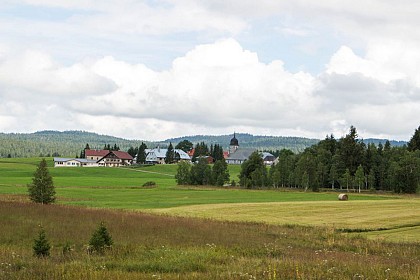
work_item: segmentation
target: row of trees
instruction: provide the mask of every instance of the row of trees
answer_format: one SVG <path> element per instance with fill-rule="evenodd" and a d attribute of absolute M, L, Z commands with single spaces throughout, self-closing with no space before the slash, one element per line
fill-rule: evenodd
<path fill-rule="evenodd" d="M 239 179 L 240 186 L 246 188 L 281 187 L 301 188 L 317 191 L 321 188 L 355 190 L 360 191 L 364 189 L 391 191 L 398 193 L 415 193 L 418 189 L 420 181 L 420 126 L 415 132 L 407 146 L 397 147 L 391 147 L 390 142 L 386 141 L 384 145 L 366 144 L 358 138 L 357 130 L 352 125 L 348 134 L 338 140 L 332 135 L 328 136 L 317 144 L 305 149 L 301 154 L 295 154 L 290 150 L 284 149 L 279 151 L 277 164 L 273 165 L 268 169 L 265 165 L 259 153 L 255 152 L 242 164 Z M 211 168 L 205 162 L 200 160 L 198 164 L 192 166 L 186 163 L 179 164 L 177 176 L 177 184 L 188 184 L 199 185 L 210 184 L 221 185 L 215 183 L 215 175 L 211 175 Z M 204 150 L 205 145 L 201 143 L 196 146 Z M 216 163 L 213 169 L 218 170 Z"/>
<path fill-rule="evenodd" d="M 229 181 L 230 178 L 228 170 L 226 161 L 224 159 L 216 161 L 212 166 L 209 165 L 207 160 L 201 157 L 196 164 L 192 164 L 185 162 L 180 162 L 178 165 L 177 173 L 175 176 L 176 180 L 179 185 L 211 185 L 222 186 Z"/>
<path fill-rule="evenodd" d="M 364 189 L 391 191 L 399 193 L 416 193 L 420 180 L 420 126 L 417 130 L 407 146 L 399 147 L 392 147 L 388 141 L 383 145 L 370 144 L 366 145 L 358 138 L 356 128 L 351 127 L 349 133 L 338 141 L 331 135 L 309 148 L 305 149 L 303 153 L 297 154 L 285 149 L 280 151 L 277 164 L 272 166 L 268 172 L 263 168 L 263 164 L 257 154 L 253 154 L 242 166 L 240 177 L 240 185 L 248 188 L 269 186 L 280 187 L 291 187 L 309 189 L 317 192 L 320 188 L 343 189 L 352 189 L 360 191 Z"/>

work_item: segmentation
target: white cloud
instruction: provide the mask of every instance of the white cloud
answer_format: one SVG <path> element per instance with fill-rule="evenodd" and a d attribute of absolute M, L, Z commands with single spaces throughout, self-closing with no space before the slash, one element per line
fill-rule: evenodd
<path fill-rule="evenodd" d="M 101 1 L 85 0 L 20 0 L 6 1 L 0 9 L 5 11 L 0 24 L 0 129 L 11 131 L 18 126 L 20 130 L 55 129 L 83 129 L 136 138 L 158 139 L 178 135 L 202 133 L 223 133 L 243 129 L 248 132 L 267 134 L 290 134 L 321 137 L 328 133 L 342 133 L 352 124 L 368 135 L 388 135 L 403 139 L 410 137 L 414 128 L 418 126 L 416 113 L 420 108 L 420 74 L 417 69 L 420 58 L 419 3 L 406 0 L 398 2 L 376 0 L 361 4 L 343 0 L 311 1 L 230 0 L 224 1 L 164 0 L 160 1 L 108 0 Z M 288 69 L 308 69 L 310 64 L 324 63 L 331 57 L 320 72 L 293 72 Z M 289 55 L 304 56 L 294 65 Z M 31 17 L 25 10 L 34 9 L 36 16 Z M 49 12 L 55 13 L 53 18 L 41 16 Z M 138 133 L 138 127 L 142 127 L 147 136 Z M 158 62 L 166 67 L 157 67 Z"/>
<path fill-rule="evenodd" d="M 229 133 L 234 130 L 262 134 L 287 134 L 321 138 L 330 133 L 342 134 L 351 125 L 358 127 L 368 135 L 385 135 L 384 131 L 401 139 L 417 126 L 416 115 L 420 107 L 419 88 L 404 76 L 385 68 L 378 68 L 378 60 L 357 56 L 349 47 L 343 47 L 333 56 L 324 73 L 316 77 L 306 72 L 291 73 L 287 71 L 281 61 L 273 61 L 268 64 L 260 62 L 257 54 L 245 49 L 234 39 L 224 39 L 211 44 L 200 45 L 173 61 L 171 69 L 164 71 L 154 71 L 142 64 L 132 64 L 109 57 L 63 66 L 54 62 L 52 58 L 42 53 L 27 51 L 20 56 L 15 54 L 0 61 L 0 98 L 5 100 L 0 107 L 1 112 L 0 127 L 6 131 L 12 129 L 7 123 L 19 121 L 19 128 L 29 130 L 52 129 L 82 129 L 131 138 L 153 140 L 198 133 Z M 398 78 L 391 81 L 392 73 Z"/>

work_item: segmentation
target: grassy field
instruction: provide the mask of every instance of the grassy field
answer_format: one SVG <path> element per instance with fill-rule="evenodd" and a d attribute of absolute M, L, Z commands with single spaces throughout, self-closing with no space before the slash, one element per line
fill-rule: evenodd
<path fill-rule="evenodd" d="M 369 240 L 363 237 L 342 235 L 327 227 L 280 226 L 255 223 L 222 222 L 211 220 L 151 215 L 129 211 L 96 209 L 59 205 L 42 205 L 25 202 L 0 201 L 0 224 L 1 228 L 0 243 L 0 279 L 218 279 L 413 279 L 420 279 L 420 246 L 412 243 L 403 244 Z M 95 228 L 101 221 L 105 222 L 114 241 L 112 249 L 104 254 L 88 254 L 87 247 L 88 241 Z M 39 230 L 39 225 L 42 225 L 52 246 L 51 256 L 45 259 L 39 259 L 33 256 L 32 249 L 33 241 Z"/>
<path fill-rule="evenodd" d="M 176 165 L 164 165 L 135 168 L 52 168 L 52 159 L 47 160 L 55 183 L 58 199 L 57 204 L 46 206 L 29 203 L 26 184 L 30 183 L 39 158 L 29 159 L 0 159 L 0 279 L 416 279 L 420 278 L 420 199 L 416 196 L 404 196 L 361 194 L 350 193 L 350 201 L 343 202 L 337 201 L 337 193 L 320 193 L 272 190 L 253 190 L 175 186 Z M 107 224 L 115 242 L 113 249 L 104 256 L 87 254 L 86 246 L 91 234 L 101 220 Z M 51 257 L 46 260 L 33 257 L 31 247 L 38 230 L 38 225 L 43 225 L 53 246 Z M 229 166 L 231 178 L 237 180 L 240 166 Z M 141 187 L 146 181 L 155 181 L 158 186 L 150 189 Z M 66 244 L 71 246 L 71 252 L 62 253 Z"/>

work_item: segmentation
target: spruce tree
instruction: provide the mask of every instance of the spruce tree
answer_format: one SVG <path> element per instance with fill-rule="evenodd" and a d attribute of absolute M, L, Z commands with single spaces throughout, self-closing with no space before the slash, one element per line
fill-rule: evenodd
<path fill-rule="evenodd" d="M 51 175 L 49 173 L 45 159 L 42 159 L 35 172 L 32 180 L 32 184 L 28 184 L 28 189 L 30 200 L 37 203 L 45 204 L 49 204 L 55 202 L 55 189 Z"/>
<path fill-rule="evenodd" d="M 420 125 L 418 129 L 416 129 L 414 134 L 410 140 L 408 144 L 408 148 L 410 152 L 411 151 L 420 150 Z"/>
<path fill-rule="evenodd" d="M 168 164 L 172 164 L 174 161 L 175 155 L 174 150 L 172 144 L 173 143 L 170 143 L 166 153 L 165 163 Z"/>
<path fill-rule="evenodd" d="M 147 149 L 146 143 L 145 145 L 142 141 L 142 143 L 138 149 L 137 159 L 137 163 L 142 164 L 144 164 L 146 161 L 146 154 L 145 150 Z"/>
<path fill-rule="evenodd" d="M 106 248 L 110 248 L 113 244 L 113 241 L 104 223 L 105 222 L 101 222 L 97 229 L 94 231 L 90 239 L 89 244 L 91 247 L 92 251 L 100 253 L 103 253 Z"/>
<path fill-rule="evenodd" d="M 40 257 L 46 257 L 50 255 L 50 249 L 51 247 L 46 237 L 45 230 L 41 227 L 40 231 L 37 238 L 34 241 L 33 249 L 34 253 L 35 256 Z"/>

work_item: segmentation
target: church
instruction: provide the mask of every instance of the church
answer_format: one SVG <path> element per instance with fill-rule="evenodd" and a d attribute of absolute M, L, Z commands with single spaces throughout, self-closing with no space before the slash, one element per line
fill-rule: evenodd
<path fill-rule="evenodd" d="M 257 149 L 249 148 L 243 148 L 239 146 L 239 142 L 237 138 L 236 137 L 236 133 L 234 133 L 233 137 L 230 141 L 229 149 L 229 153 L 225 161 L 229 164 L 241 164 L 249 158 L 249 156 Z"/>

